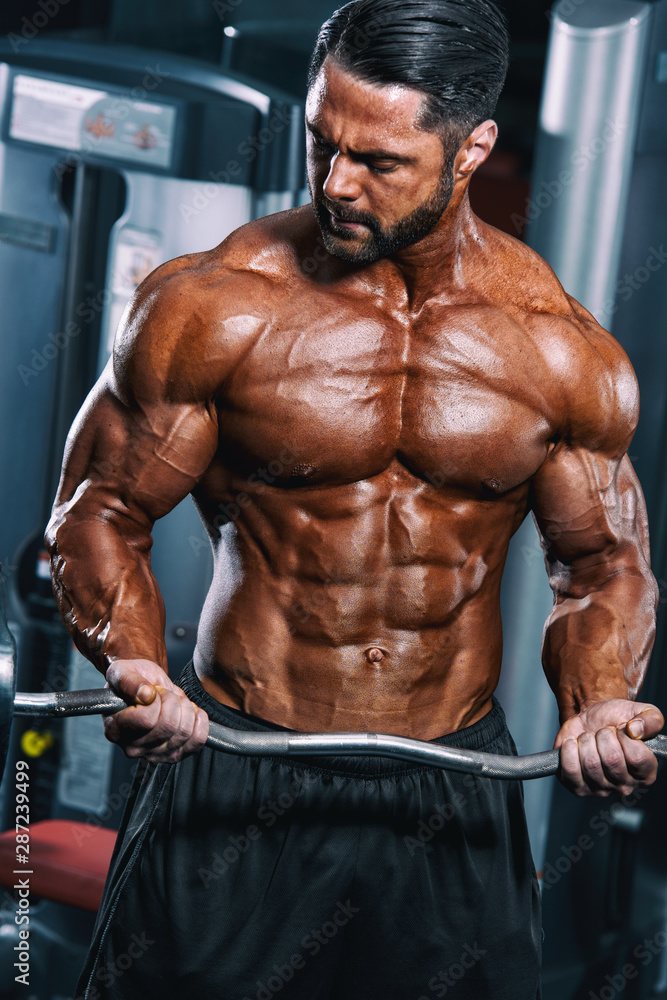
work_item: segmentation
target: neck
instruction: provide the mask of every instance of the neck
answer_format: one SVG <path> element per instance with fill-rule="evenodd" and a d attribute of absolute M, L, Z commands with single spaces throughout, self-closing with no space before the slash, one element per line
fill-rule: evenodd
<path fill-rule="evenodd" d="M 432 231 L 420 241 L 394 255 L 390 262 L 399 273 L 404 283 L 411 312 L 418 312 L 427 301 L 446 291 L 455 291 L 465 286 L 464 270 L 467 257 L 473 248 L 478 248 L 481 240 L 478 221 L 471 209 L 466 188 L 458 197 L 453 196 L 442 217 Z"/>

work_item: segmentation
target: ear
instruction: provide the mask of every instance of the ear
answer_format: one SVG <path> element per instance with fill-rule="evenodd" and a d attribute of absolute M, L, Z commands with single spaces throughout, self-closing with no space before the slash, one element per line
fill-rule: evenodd
<path fill-rule="evenodd" d="M 498 126 L 493 120 L 487 120 L 475 128 L 462 145 L 459 151 L 456 171 L 459 176 L 471 176 L 474 172 L 489 156 L 494 146 L 498 136 Z"/>

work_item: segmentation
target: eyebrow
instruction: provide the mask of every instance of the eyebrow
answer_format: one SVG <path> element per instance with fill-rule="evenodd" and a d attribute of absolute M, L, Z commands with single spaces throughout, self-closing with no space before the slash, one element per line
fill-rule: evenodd
<path fill-rule="evenodd" d="M 415 162 L 414 157 L 404 156 L 387 150 L 379 149 L 371 149 L 360 152 L 356 151 L 352 151 L 352 156 L 364 159 L 369 159 L 390 160 L 397 163 L 407 164 Z M 306 120 L 306 125 L 309 131 L 316 137 L 328 143 L 329 142 L 317 127 L 313 125 L 310 121 Z"/>

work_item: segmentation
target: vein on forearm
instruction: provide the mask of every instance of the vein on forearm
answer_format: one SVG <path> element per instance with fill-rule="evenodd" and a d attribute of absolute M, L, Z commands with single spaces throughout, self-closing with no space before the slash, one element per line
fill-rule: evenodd
<path fill-rule="evenodd" d="M 89 482 L 78 489 L 72 500 L 58 506 L 46 535 L 52 557 L 54 589 L 61 613 L 77 646 L 103 671 L 114 656 L 140 657 L 164 663 L 164 607 L 150 564 L 152 519 L 138 507 L 130 507 L 117 496 L 111 496 L 107 489 L 94 486 Z"/>
<path fill-rule="evenodd" d="M 639 546 L 626 541 L 603 552 L 589 554 L 569 565 L 547 557 L 551 583 L 555 597 L 555 606 L 546 624 L 543 651 L 543 661 L 546 674 L 558 700 L 562 716 L 567 718 L 593 701 L 615 698 L 636 698 L 645 674 L 654 639 L 655 582 Z"/>

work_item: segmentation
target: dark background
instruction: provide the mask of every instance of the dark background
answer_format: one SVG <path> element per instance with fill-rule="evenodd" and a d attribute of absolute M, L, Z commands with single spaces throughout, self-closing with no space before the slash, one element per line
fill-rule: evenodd
<path fill-rule="evenodd" d="M 183 55 L 267 79 L 297 95 L 304 96 L 307 60 L 317 27 L 336 8 L 333 0 L 160 0 L 6 0 L 0 11 L 0 34 L 19 47 L 34 37 L 120 44 Z M 642 800 L 631 824 L 626 812 L 603 845 L 545 895 L 544 1000 L 586 1000 L 604 995 L 606 976 L 614 976 L 643 934 L 651 935 L 663 925 L 667 878 L 664 846 L 667 817 L 666 775 Z M 473 179 L 471 193 L 472 206 L 482 218 L 516 236 L 523 236 L 519 221 L 526 213 L 549 28 L 549 0 L 501 0 L 499 5 L 506 11 L 512 40 L 510 73 L 496 113 L 501 137 L 491 157 Z M 661 586 L 661 632 L 654 660 L 655 666 L 643 697 L 667 707 L 665 672 L 659 670 L 667 643 L 665 585 L 667 561 L 666 466 L 663 470 L 652 522 L 657 573 Z M 601 806 L 597 799 L 583 804 L 557 787 L 547 856 L 553 863 L 562 853 L 562 845 L 576 844 L 580 831 L 588 831 L 591 817 Z M 652 361 L 642 360 L 642 345 L 661 336 L 666 314 L 657 280 L 648 289 L 660 306 L 651 313 L 638 296 L 631 305 L 654 317 L 647 338 L 638 323 L 636 353 L 646 372 Z M 639 473 L 653 481 L 657 436 L 667 433 L 656 421 L 632 447 Z M 630 983 L 618 994 L 626 1000 L 666 997 L 667 964 L 661 993 L 652 990 L 659 977 L 657 961 L 646 972 L 647 979 Z M 631 245 L 643 247 L 645 217 L 642 184 L 637 186 L 639 232 Z M 665 195 L 646 185 L 657 225 Z M 628 250 L 631 271 L 637 264 Z M 638 836 L 642 822 L 647 833 Z M 657 411 L 665 410 L 662 398 Z"/>
<path fill-rule="evenodd" d="M 121 43 L 143 48 L 171 51 L 220 65 L 225 44 L 232 46 L 223 29 L 238 26 L 242 35 L 255 31 L 245 47 L 235 42 L 234 67 L 252 75 L 270 74 L 273 83 L 297 93 L 304 93 L 307 55 L 317 25 L 326 19 L 338 5 L 328 0 L 247 0 L 12 0 L 0 9 L 0 31 L 20 46 L 29 37 L 64 37 L 88 41 Z M 500 138 L 494 154 L 476 178 L 471 194 L 474 209 L 487 221 L 521 238 L 522 226 L 509 220 L 524 216 L 526 202 L 548 33 L 550 4 L 524 0 L 506 0 L 500 3 L 508 18 L 512 42 L 510 74 L 496 114 L 500 129 Z M 262 21 L 273 22 L 263 41 L 261 35 Z M 276 21 L 284 22 L 282 32 L 276 31 Z M 277 51 L 276 37 L 284 52 Z"/>

